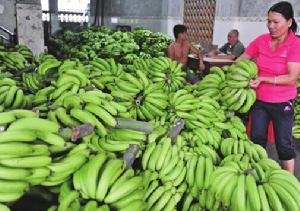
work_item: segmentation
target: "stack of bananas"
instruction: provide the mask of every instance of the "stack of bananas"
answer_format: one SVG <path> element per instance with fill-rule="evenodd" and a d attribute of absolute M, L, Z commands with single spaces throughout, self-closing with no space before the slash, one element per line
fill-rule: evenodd
<path fill-rule="evenodd" d="M 229 71 L 226 75 L 226 79 L 222 87 L 221 96 L 221 102 L 230 110 L 238 111 L 242 113 L 248 112 L 251 107 L 256 99 L 256 94 L 254 90 L 249 87 L 249 81 L 257 76 L 257 68 L 255 63 L 249 60 L 239 60 L 229 67 Z"/>
<path fill-rule="evenodd" d="M 104 89 L 105 87 L 110 88 L 114 86 L 115 84 L 116 79 L 122 76 L 124 72 L 123 67 L 120 63 L 116 63 L 114 59 L 107 59 L 107 60 L 99 58 L 95 58 L 95 59 L 89 62 L 89 64 L 91 67 L 91 74 L 89 75 L 89 79 L 90 79 L 92 84 L 99 89 Z"/>
<path fill-rule="evenodd" d="M 132 64 L 131 65 L 127 65 L 126 68 L 129 72 L 135 72 L 135 70 L 140 70 L 145 73 L 146 73 L 150 70 L 149 69 L 151 63 L 151 59 L 146 59 L 140 58 L 135 60 L 134 60 Z"/>
<path fill-rule="evenodd" d="M 89 161 L 85 164 L 74 174 L 73 179 L 73 184 L 75 188 L 81 195 L 85 199 L 94 199 L 99 202 L 103 202 L 112 206 L 120 209 L 130 205 L 130 203 L 133 203 L 137 201 L 141 201 L 140 206 L 141 209 L 144 205 L 142 202 L 144 193 L 143 184 L 143 177 L 135 175 L 134 169 L 125 170 L 126 162 L 123 160 L 113 158 L 109 158 L 105 153 L 100 153 L 96 155 L 91 157 L 90 157 Z"/>
<path fill-rule="evenodd" d="M 195 95 L 198 96 L 206 96 L 213 99 L 218 100 L 221 96 L 221 87 L 225 80 L 225 75 L 223 70 L 218 67 L 211 67 L 210 70 L 211 73 L 205 76 L 199 83 L 199 84 L 194 92 Z"/>
<path fill-rule="evenodd" d="M 182 198 L 183 195 L 187 188 L 187 187 L 186 183 L 182 183 L 178 188 L 175 188 L 171 183 L 167 183 L 163 185 L 160 185 L 158 180 L 153 180 L 149 185 L 147 188 L 145 196 L 145 200 L 146 206 L 145 210 L 176 210 L 178 204 Z"/>
<path fill-rule="evenodd" d="M 212 174 L 209 187 L 209 191 L 213 196 L 214 200 L 221 204 L 223 208 L 231 210 L 295 210 L 295 211 L 300 209 L 299 203 L 297 202 L 300 198 L 300 185 L 296 178 L 286 171 L 279 169 L 270 169 L 266 172 L 262 171 L 257 171 L 259 164 L 256 164 L 256 168 L 252 168 L 242 163 L 229 162 L 225 166 L 217 168 Z M 260 172 L 265 175 L 263 181 L 260 176 Z"/>
<path fill-rule="evenodd" d="M 110 131 L 109 129 L 107 136 L 103 137 L 101 137 L 94 133 L 90 140 L 91 147 L 93 147 L 96 151 L 101 152 L 120 152 L 123 154 L 130 146 L 132 144 L 139 145 L 137 146 L 142 147 L 147 138 L 145 133 L 144 132 L 136 131 L 128 129 L 111 129 Z"/>
<path fill-rule="evenodd" d="M 48 169 L 49 168 L 51 172 L 50 176 L 45 179 L 41 182 L 41 185 L 46 186 L 56 186 L 63 183 L 68 180 L 71 179 L 72 175 L 83 165 L 87 162 L 88 158 L 89 158 L 90 150 L 87 145 L 88 144 L 83 143 L 78 145 L 77 145 L 70 150 L 66 155 L 58 157 L 53 159 L 51 164 L 48 165 Z M 64 147 L 59 146 L 62 150 Z"/>
<path fill-rule="evenodd" d="M 121 79 L 116 82 L 115 86 L 111 88 L 111 96 L 115 97 L 116 101 L 127 108 L 131 118 L 143 120 L 152 120 L 156 117 L 165 115 L 165 111 L 164 111 L 168 104 L 167 100 L 168 96 L 163 91 L 160 84 L 153 84 L 142 71 L 136 70 L 136 76 L 128 73 L 124 73 Z"/>
<path fill-rule="evenodd" d="M 210 128 L 213 122 L 222 122 L 226 119 L 223 111 L 217 101 L 205 96 L 199 97 L 198 98 L 191 94 L 185 89 L 181 89 L 170 95 L 170 105 L 168 111 L 167 119 L 170 123 L 174 123 L 178 118 L 184 119 L 186 127 L 192 129 L 199 128 Z"/>
<path fill-rule="evenodd" d="M 167 92 L 169 93 L 174 92 L 182 88 L 185 84 L 185 73 L 182 69 L 182 65 L 166 57 L 161 57 L 157 58 L 153 58 L 150 62 L 148 72 L 150 76 L 149 76 L 152 81 L 161 84 L 163 89 Z"/>
<path fill-rule="evenodd" d="M 31 103 L 29 96 L 26 96 L 21 88 L 17 86 L 16 81 L 12 79 L 8 78 L 5 78 L 0 80 L 0 98 L 1 106 L 6 109 L 8 109 L 29 108 Z"/>
<path fill-rule="evenodd" d="M 2 126 L 8 129 L 0 133 L 0 146 L 1 150 L 0 167 L 0 202 L 13 202 L 20 198 L 28 189 L 30 185 L 37 185 L 43 183 L 50 174 L 50 169 L 48 168 L 52 159 L 49 150 L 49 146 L 58 146 L 63 147 L 66 142 L 62 137 L 58 135 L 59 125 L 48 120 L 38 118 L 36 113 L 25 110 L 12 110 L 14 111 L 2 112 L 0 116 Z"/>
<path fill-rule="evenodd" d="M 249 140 L 247 139 L 241 139 L 237 140 L 232 138 L 227 138 L 223 140 L 221 144 L 221 152 L 224 157 L 234 154 L 247 154 L 250 158 L 251 160 L 258 161 L 264 158 L 266 158 L 268 157 L 265 149 L 259 145 L 255 144 Z"/>
<path fill-rule="evenodd" d="M 92 90 L 90 91 L 82 91 L 82 93 L 77 94 L 72 94 L 64 98 L 61 103 L 58 107 L 52 107 L 54 110 L 49 117 L 62 124 L 66 126 L 71 125 L 76 125 L 89 123 L 93 125 L 97 134 L 103 136 L 107 134 L 107 127 L 115 127 L 117 123 L 115 117 L 116 115 L 126 111 L 127 109 L 112 100 L 112 96 L 103 92 L 99 90 Z M 52 96 L 56 93 L 56 89 L 52 94 Z"/>
<path fill-rule="evenodd" d="M 18 52 L 1 52 L 0 54 L 0 58 L 4 65 L 6 66 L 7 70 L 14 71 L 12 72 L 17 73 L 20 71 L 24 70 L 24 69 L 28 64 L 28 63 L 24 56 Z"/>
<path fill-rule="evenodd" d="M 55 58 L 50 56 L 51 57 L 45 57 L 41 62 L 38 67 L 37 72 L 39 75 L 44 77 L 44 76 L 53 74 L 57 72 L 58 70 L 58 68 L 61 64 L 62 63 Z"/>
<path fill-rule="evenodd" d="M 33 56 L 34 58 L 32 51 L 25 45 L 19 44 L 15 46 L 15 50 L 21 54 L 26 60 L 31 61 L 33 60 Z"/>
<path fill-rule="evenodd" d="M 213 202 L 210 194 L 208 194 L 208 189 L 210 182 L 210 178 L 216 167 L 215 166 L 212 159 L 208 157 L 201 155 L 194 155 L 188 159 L 187 164 L 187 169 L 188 167 L 186 179 L 188 186 L 188 188 L 184 195 L 181 205 L 181 207 L 177 207 L 181 210 L 194 210 L 192 209 L 200 210 L 204 210 L 208 207 L 213 207 L 208 204 L 211 203 L 216 204 L 212 210 L 219 210 L 219 203 Z"/>
<path fill-rule="evenodd" d="M 214 148 L 214 150 L 218 150 L 220 146 L 222 139 L 220 132 L 213 128 L 208 129 L 204 128 L 197 128 L 191 131 L 185 131 L 180 134 L 184 137 L 184 140 L 188 142 L 188 146 L 194 147 L 198 145 L 202 146 L 203 145 L 208 145 Z"/>
<path fill-rule="evenodd" d="M 73 189 L 71 182 L 67 182 L 63 183 L 60 188 L 58 200 L 59 205 L 53 205 L 47 209 L 47 211 L 66 210 L 76 210 L 93 211 L 97 210 L 106 211 L 110 211 L 110 207 L 107 205 L 98 205 L 98 204 L 95 200 L 91 200 L 87 201 L 83 206 L 81 203 L 82 200 L 79 193 Z"/>
<path fill-rule="evenodd" d="M 40 90 L 40 89 L 42 86 L 41 79 L 42 79 L 40 75 L 35 73 L 26 73 L 24 72 L 22 73 L 23 87 L 28 90 L 28 92 L 32 93 L 33 94 Z"/>

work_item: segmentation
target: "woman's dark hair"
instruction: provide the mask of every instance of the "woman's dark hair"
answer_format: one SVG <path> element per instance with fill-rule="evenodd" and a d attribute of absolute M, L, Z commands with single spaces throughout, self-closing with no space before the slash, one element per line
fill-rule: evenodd
<path fill-rule="evenodd" d="M 175 39 L 177 39 L 179 34 L 182 33 L 187 32 L 187 27 L 181 24 L 177 24 L 179 25 L 175 25 L 173 29 Z"/>
<path fill-rule="evenodd" d="M 276 12 L 279 13 L 284 16 L 286 20 L 292 19 L 292 25 L 288 28 L 294 32 L 296 32 L 298 27 L 296 22 L 294 18 L 294 13 L 292 5 L 288 2 L 286 1 L 282 1 L 275 4 L 269 9 L 268 13 L 272 12 Z"/>

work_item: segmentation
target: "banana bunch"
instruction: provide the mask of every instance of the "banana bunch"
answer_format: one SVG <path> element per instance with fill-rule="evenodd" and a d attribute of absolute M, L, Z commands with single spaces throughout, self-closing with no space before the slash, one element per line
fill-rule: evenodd
<path fill-rule="evenodd" d="M 206 96 L 196 97 L 188 92 L 186 89 L 181 89 L 176 92 L 170 96 L 170 106 L 168 110 L 169 112 L 167 118 L 172 124 L 176 119 L 180 118 L 185 120 L 185 124 L 187 128 L 193 129 L 201 127 L 202 128 L 210 128 L 214 122 L 221 122 L 225 121 L 225 116 L 224 112 L 221 108 L 217 101 Z"/>
<path fill-rule="evenodd" d="M 163 184 L 171 183 L 175 187 L 180 186 L 184 182 L 187 170 L 186 163 L 184 159 L 184 155 L 183 151 L 180 151 L 177 145 L 171 145 L 171 138 L 163 137 L 158 143 L 154 142 L 150 143 L 145 150 L 142 159 L 142 166 L 145 171 L 147 169 L 152 171 L 156 171 L 159 173 L 159 177 Z"/>
<path fill-rule="evenodd" d="M 188 160 L 187 165 L 187 169 L 186 181 L 191 191 L 191 194 L 195 197 L 197 197 L 199 192 L 200 191 L 208 188 L 210 177 L 215 168 L 213 161 L 210 157 L 201 156 L 197 155 L 194 155 Z"/>
<path fill-rule="evenodd" d="M 6 66 L 8 70 L 14 71 L 16 73 L 23 70 L 28 64 L 27 60 L 25 59 L 23 55 L 18 52 L 5 52 L 0 54 L 0 61 Z"/>
<path fill-rule="evenodd" d="M 61 211 L 70 210 L 79 211 L 82 207 L 80 203 L 80 196 L 78 192 L 74 190 L 73 191 L 72 183 L 68 180 L 61 185 L 60 188 L 58 199 L 58 205 L 53 205 L 46 210 L 49 211 Z"/>
<path fill-rule="evenodd" d="M 0 176 L 0 202 L 10 202 L 15 201 L 18 199 L 28 190 L 29 186 L 42 184 L 50 175 L 50 169 L 48 168 L 51 164 L 52 158 L 50 157 L 49 146 L 64 146 L 65 142 L 63 138 L 56 134 L 58 132 L 59 126 L 54 123 L 44 119 L 37 118 L 34 112 L 26 110 L 14 110 L 0 113 L 1 125 L 7 125 L 7 129 L 0 133 L 0 147 L 1 145 L 0 167 L 1 171 Z"/>
<path fill-rule="evenodd" d="M 149 68 L 148 72 L 152 82 L 161 84 L 164 91 L 168 92 L 169 93 L 174 92 L 180 89 L 184 86 L 185 82 L 185 77 L 186 73 L 182 70 L 182 64 L 178 64 L 177 62 L 170 59 L 166 57 L 160 57 L 158 58 L 154 58 L 150 61 Z"/>
<path fill-rule="evenodd" d="M 258 171 L 260 164 L 254 164 L 255 168 L 249 169 L 249 166 L 242 167 L 238 164 L 232 161 L 231 163 L 217 169 L 211 176 L 211 182 L 209 186 L 209 190 L 216 200 L 221 203 L 223 208 L 231 210 L 286 210 L 299 210 L 299 203 L 296 203 L 300 196 L 300 185 L 297 179 L 287 172 L 280 169 L 271 169 L 266 172 L 262 171 Z M 255 175 L 260 175 L 261 172 L 265 174 L 264 180 L 262 180 Z"/>
<path fill-rule="evenodd" d="M 146 73 L 150 70 L 149 69 L 151 63 L 151 59 L 147 59 L 139 58 L 140 59 L 135 59 L 132 63 L 131 65 L 127 65 L 126 68 L 128 71 L 134 73 L 136 69 L 137 70 L 140 70 L 145 73 Z"/>
<path fill-rule="evenodd" d="M 141 120 L 154 120 L 158 116 L 162 116 L 166 113 L 165 109 L 168 104 L 168 97 L 163 91 L 160 84 L 152 84 L 145 75 L 142 71 L 136 70 L 136 76 L 128 73 L 124 73 L 121 79 L 117 81 L 114 87 L 112 87 L 111 95 L 116 99 L 116 101 L 127 108 L 131 118 L 135 119 L 137 118 Z"/>
<path fill-rule="evenodd" d="M 77 85 L 80 87 L 85 87 L 90 84 L 90 82 L 86 73 L 79 67 L 78 66 L 74 68 L 75 67 L 72 67 L 73 62 L 71 61 L 72 62 L 71 65 L 65 65 L 58 69 L 58 78 L 56 84 L 59 88 L 67 83 L 72 83 Z"/>
<path fill-rule="evenodd" d="M 254 90 L 249 88 L 249 81 L 257 76 L 257 68 L 255 63 L 249 60 L 239 60 L 229 67 L 229 71 L 226 75 L 226 79 L 223 85 L 223 88 L 221 92 L 221 102 L 230 110 L 238 111 L 242 113 L 248 112 L 251 107 L 256 99 L 256 94 Z"/>
<path fill-rule="evenodd" d="M 220 163 L 221 159 L 219 155 L 215 149 L 211 146 L 198 143 L 197 146 L 196 146 L 192 148 L 187 147 L 183 147 L 183 151 L 185 151 L 185 157 L 186 159 L 190 159 L 191 154 L 197 154 L 197 155 L 206 157 L 211 159 L 214 165 L 218 165 Z M 191 153 L 186 153 L 189 152 Z"/>
<path fill-rule="evenodd" d="M 128 205 L 136 200 L 143 200 L 143 185 L 142 187 L 143 180 L 141 176 L 135 176 L 134 170 L 132 169 L 125 170 L 126 162 L 123 160 L 113 158 L 109 158 L 106 153 L 101 153 L 90 157 L 89 161 L 85 164 L 74 174 L 73 179 L 73 184 L 75 188 L 81 195 L 85 199 L 94 199 L 100 202 L 103 202 L 119 208 L 128 206 Z M 136 193 L 137 191 L 140 198 L 132 197 L 132 195 L 137 195 Z M 141 207 L 144 203 L 140 203 Z"/>
<path fill-rule="evenodd" d="M 178 188 L 175 188 L 171 183 L 167 183 L 163 185 L 159 185 L 159 181 L 157 180 L 153 180 L 149 185 L 146 190 L 146 193 L 144 198 L 145 200 L 146 205 L 146 209 L 144 210 L 177 210 L 177 205 L 180 201 L 182 197 L 184 192 L 186 191 L 187 187 L 186 183 L 182 183 Z"/>
<path fill-rule="evenodd" d="M 3 211 L 10 211 L 10 208 L 7 206 L 1 203 L 0 204 L 0 209 Z M 1 51 L 1 47 L 0 45 L 0 49 Z"/>
<path fill-rule="evenodd" d="M 280 169 L 278 170 L 271 170 L 267 175 L 267 182 L 262 184 L 258 186 L 258 190 L 259 196 L 261 200 L 261 207 L 276 210 L 276 209 L 281 210 L 299 210 L 300 208 L 299 202 L 300 198 L 300 184 L 298 180 L 292 175 L 286 171 Z M 267 198 L 269 200 L 263 200 Z"/>
<path fill-rule="evenodd" d="M 73 174 L 84 164 L 85 164 L 88 159 L 90 151 L 87 145 L 88 144 L 83 143 L 78 145 L 77 145 L 73 148 L 65 155 L 53 159 L 51 164 L 47 166 L 50 170 L 50 176 L 45 179 L 41 184 L 41 185 L 46 186 L 55 186 L 61 184 L 70 179 Z"/>
<path fill-rule="evenodd" d="M 224 83 L 225 79 L 225 75 L 222 69 L 218 67 L 211 67 L 210 70 L 210 74 L 206 75 L 199 83 L 194 93 L 197 96 L 206 96 L 213 99 L 218 100 L 221 96 L 221 92 L 220 94 L 222 84 Z"/>
<path fill-rule="evenodd" d="M 221 147 L 220 147 L 222 155 L 225 157 L 232 154 L 248 154 L 246 155 L 250 156 L 251 160 L 258 161 L 264 158 L 266 158 L 268 157 L 267 153 L 265 149 L 259 145 L 254 143 L 247 139 L 242 139 L 238 140 L 231 138 L 225 138 L 221 143 Z"/>
<path fill-rule="evenodd" d="M 114 101 L 112 96 L 97 89 L 88 91 L 84 91 L 83 89 L 80 89 L 78 94 L 74 93 L 74 89 L 75 85 L 70 84 L 66 84 L 65 90 L 69 85 L 70 91 L 66 90 L 64 93 L 59 96 L 55 93 L 60 93 L 61 91 L 57 89 L 51 93 L 50 98 L 57 98 L 51 106 L 52 110 L 48 112 L 48 118 L 61 124 L 67 126 L 72 125 L 76 125 L 88 123 L 92 124 L 95 128 L 98 135 L 103 136 L 107 134 L 108 127 L 115 127 L 117 123 L 115 116 L 127 117 L 127 112 L 126 107 Z M 76 86 L 76 91 L 77 93 L 78 86 Z"/>
<path fill-rule="evenodd" d="M 12 79 L 9 78 L 5 78 L 0 80 L 0 100 L 1 106 L 6 109 L 14 109 L 30 107 L 30 99 L 24 94 L 23 90 L 16 85 L 16 81 Z"/>
<path fill-rule="evenodd" d="M 212 147 L 216 150 L 218 150 L 221 144 L 221 142 L 222 138 L 220 133 L 216 130 L 213 128 L 209 129 L 203 128 L 199 128 L 195 129 L 191 132 L 190 132 L 189 136 L 192 138 L 191 136 L 194 136 L 195 144 L 196 145 L 207 145 Z"/>
<path fill-rule="evenodd" d="M 89 62 L 89 64 L 91 67 L 91 73 L 89 76 L 89 78 L 92 84 L 97 88 L 101 90 L 103 90 L 105 87 L 110 88 L 114 86 L 115 85 L 115 81 L 123 75 L 124 71 L 123 72 L 123 67 L 120 63 L 116 63 L 114 59 L 107 59 L 107 60 L 99 58 L 95 58 L 95 59 Z"/>
<path fill-rule="evenodd" d="M 41 76 L 44 77 L 48 75 L 51 75 L 57 73 L 58 69 L 58 68 L 61 64 L 61 62 L 56 59 L 57 58 L 51 56 L 47 56 L 42 60 L 37 69 L 37 73 Z"/>
<path fill-rule="evenodd" d="M 21 54 L 26 60 L 31 61 L 33 60 L 33 56 L 34 58 L 32 51 L 25 45 L 19 44 L 15 46 L 15 50 Z"/>
<path fill-rule="evenodd" d="M 107 136 L 103 137 L 101 137 L 95 133 L 91 138 L 90 141 L 91 147 L 94 147 L 95 150 L 101 152 L 119 152 L 123 153 L 124 152 L 129 148 L 131 144 L 139 145 L 140 147 L 143 146 L 144 140 L 145 142 L 147 138 L 145 134 L 145 133 L 137 131 L 126 129 L 113 129 L 109 131 L 108 132 Z"/>
<path fill-rule="evenodd" d="M 201 190 L 197 197 L 194 197 L 192 193 L 190 192 L 186 192 L 184 197 L 182 201 L 182 206 L 180 210 L 184 211 L 193 210 L 199 210 L 203 211 L 208 209 L 210 210 L 217 211 L 221 210 L 220 204 L 218 201 L 214 201 L 214 197 L 210 193 L 208 190 L 204 189 L 202 190 Z"/>
<path fill-rule="evenodd" d="M 205 117 L 203 114 L 210 116 L 212 120 L 215 120 L 216 113 L 213 105 L 209 105 L 208 101 L 196 98 L 193 94 L 191 94 L 185 89 L 181 89 L 170 95 L 170 100 L 169 98 L 170 105 L 168 109 L 167 120 L 168 122 L 173 123 L 178 119 L 185 119 L 185 127 L 192 129 L 200 127 L 208 128 L 210 123 L 210 118 Z M 203 108 L 205 105 L 208 105 L 212 108 L 206 112 Z M 208 98 L 205 99 L 210 101 Z"/>
<path fill-rule="evenodd" d="M 40 75 L 35 73 L 27 73 L 23 72 L 22 75 L 23 86 L 24 86 L 26 90 L 27 90 L 31 93 L 35 94 L 38 90 L 39 91 L 42 85 L 42 83 Z"/>

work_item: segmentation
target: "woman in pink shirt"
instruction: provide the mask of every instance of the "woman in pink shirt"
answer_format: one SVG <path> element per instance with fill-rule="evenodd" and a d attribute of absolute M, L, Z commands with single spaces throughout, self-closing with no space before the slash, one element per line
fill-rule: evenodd
<path fill-rule="evenodd" d="M 250 81 L 250 86 L 256 90 L 257 100 L 252 109 L 251 114 L 252 118 L 251 133 L 251 139 L 256 143 L 266 147 L 267 141 L 267 131 L 269 122 L 272 121 L 275 133 L 275 143 L 279 158 L 282 162 L 283 168 L 294 174 L 294 159 L 296 155 L 294 149 L 292 142 L 292 133 L 294 104 L 294 100 L 297 95 L 297 79 L 300 72 L 300 39 L 294 34 L 297 30 L 297 24 L 294 19 L 294 13 L 291 3 L 283 1 L 275 4 L 268 10 L 268 21 L 267 25 L 269 32 L 258 37 L 247 47 L 245 53 L 239 58 L 246 58 L 248 59 L 255 58 L 259 71 L 257 79 Z"/>

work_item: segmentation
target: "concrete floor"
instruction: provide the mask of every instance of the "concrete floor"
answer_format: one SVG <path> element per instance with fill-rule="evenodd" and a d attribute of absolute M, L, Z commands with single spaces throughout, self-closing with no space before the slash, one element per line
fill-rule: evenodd
<path fill-rule="evenodd" d="M 296 154 L 297 156 L 295 160 L 295 175 L 298 179 L 300 182 L 300 140 L 294 142 L 295 144 Z M 277 161 L 279 161 L 278 158 L 276 149 L 274 144 L 270 144 L 270 142 L 267 147 L 267 151 L 270 157 L 271 158 Z"/>

